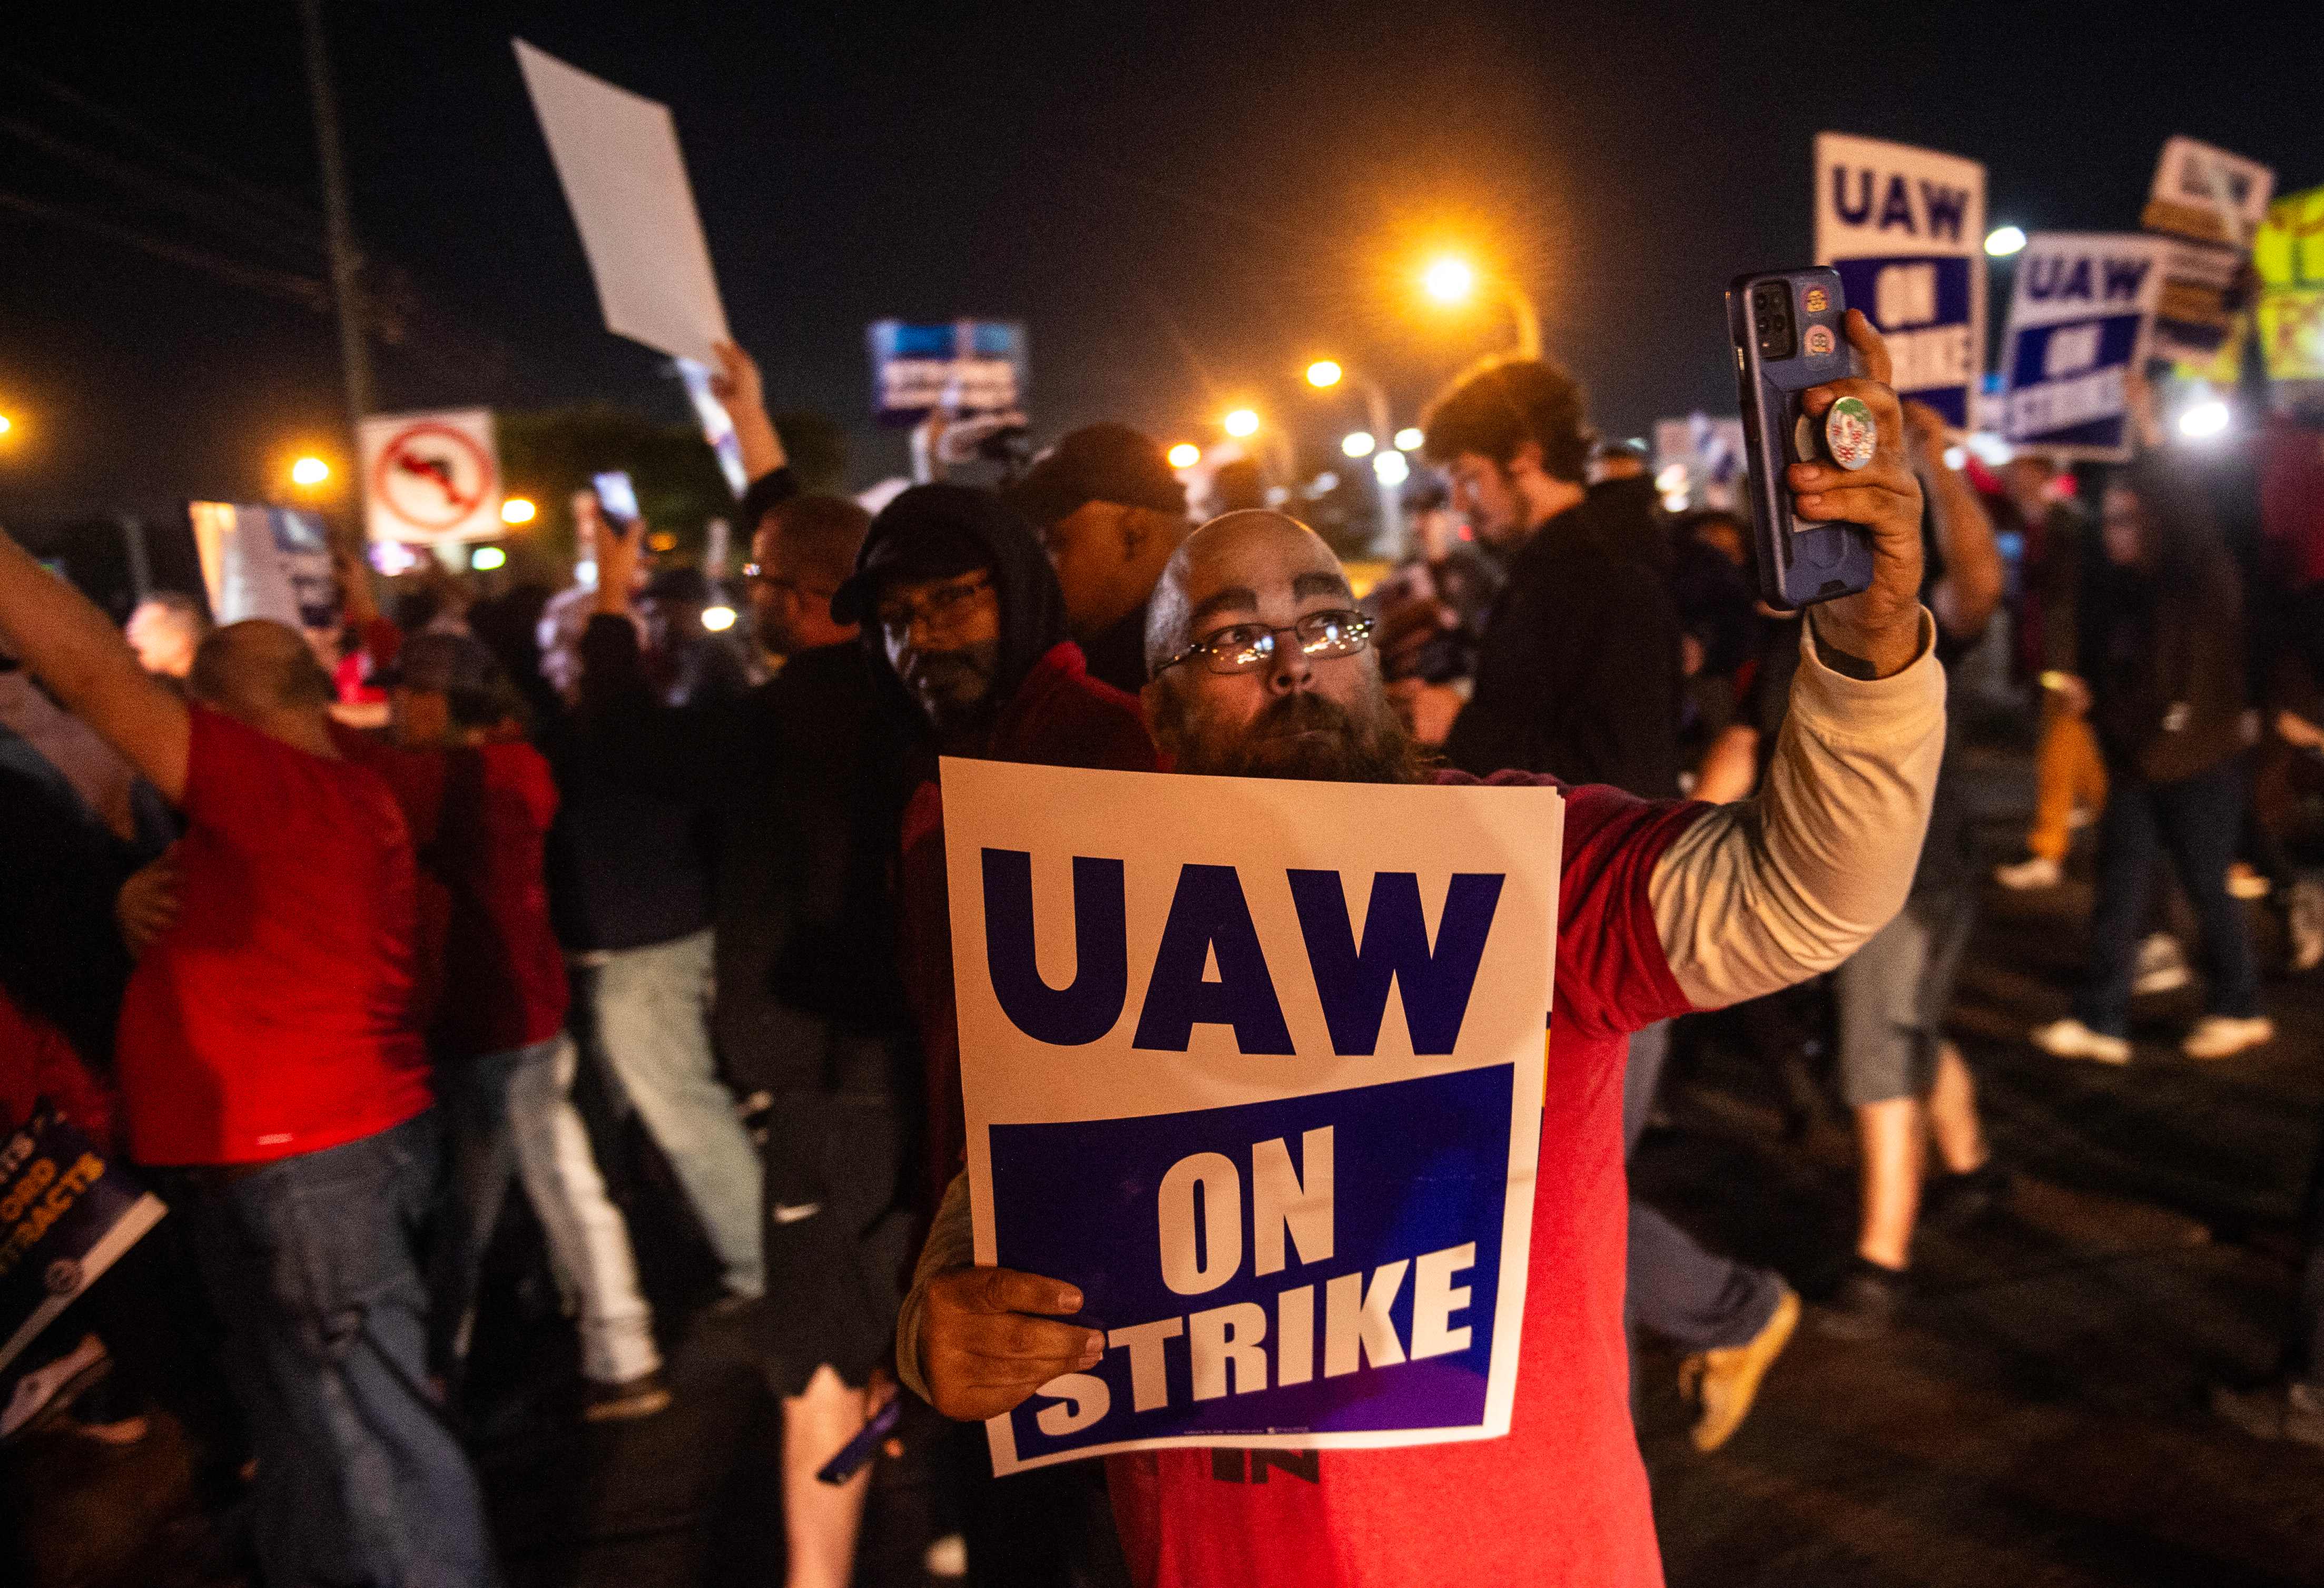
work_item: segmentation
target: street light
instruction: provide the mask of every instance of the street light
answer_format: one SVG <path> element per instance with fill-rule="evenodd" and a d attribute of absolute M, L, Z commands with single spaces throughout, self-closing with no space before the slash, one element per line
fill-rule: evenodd
<path fill-rule="evenodd" d="M 1422 284 L 1430 296 L 1448 306 L 1463 302 L 1472 294 L 1476 281 L 1475 271 L 1466 261 L 1453 256 L 1443 256 L 1430 263 L 1422 273 Z"/>
<path fill-rule="evenodd" d="M 1411 472 L 1408 462 L 1402 452 L 1395 450 L 1380 452 L 1373 460 L 1373 470 L 1385 496 L 1408 479 Z"/>
<path fill-rule="evenodd" d="M 330 478 L 331 471 L 328 465 L 321 458 L 306 455 L 295 460 L 290 468 L 290 477 L 295 485 L 311 489 L 323 484 Z"/>
<path fill-rule="evenodd" d="M 1425 433 L 1419 427 L 1406 427 L 1397 431 L 1394 438 L 1394 444 L 1400 451 L 1410 452 L 1419 450 L 1425 444 Z"/>
<path fill-rule="evenodd" d="M 1168 463 L 1173 468 L 1181 470 L 1192 468 L 1201 461 L 1202 450 L 1198 446 L 1189 442 L 1182 442 L 1170 448 L 1167 456 Z"/>
<path fill-rule="evenodd" d="M 12 420 L 5 414 L 0 414 L 0 435 L 5 435 L 14 428 Z"/>
<path fill-rule="evenodd" d="M 2005 225 L 1990 232 L 1985 241 L 1984 250 L 1990 257 L 2000 258 L 2011 256 L 2023 250 L 2027 242 L 2027 234 L 2016 225 Z"/>
<path fill-rule="evenodd" d="M 498 546 L 485 545 L 475 549 L 470 555 L 470 568 L 478 571 L 490 571 L 504 567 L 507 560 L 505 550 Z"/>
<path fill-rule="evenodd" d="M 1481 282 L 1478 272 L 1468 261 L 1457 255 L 1446 254 L 1434 259 L 1424 268 L 1419 280 L 1425 291 L 1441 304 L 1450 307 L 1463 304 L 1472 297 Z M 1531 299 L 1515 282 L 1496 274 L 1486 283 L 1499 290 L 1512 315 L 1516 331 L 1516 355 L 1527 359 L 1537 359 L 1543 355 L 1538 314 Z"/>
<path fill-rule="evenodd" d="M 1329 388 L 1340 383 L 1344 372 L 1339 364 L 1326 358 L 1309 365 L 1305 375 L 1310 384 L 1318 389 Z"/>
<path fill-rule="evenodd" d="M 538 511 L 536 503 L 530 499 L 520 496 L 512 496 L 504 499 L 501 508 L 501 518 L 505 524 L 513 526 L 530 523 L 536 519 Z"/>
<path fill-rule="evenodd" d="M 1256 411 L 1247 408 L 1240 408 L 1225 414 L 1222 426 L 1228 435 L 1237 438 L 1248 438 L 1255 434 L 1259 428 L 1259 419 Z"/>
<path fill-rule="evenodd" d="M 1360 458 L 1370 455 L 1375 449 L 1377 443 L 1373 435 L 1367 431 L 1354 431 L 1344 437 L 1342 443 L 1342 449 L 1344 455 L 1351 458 Z"/>

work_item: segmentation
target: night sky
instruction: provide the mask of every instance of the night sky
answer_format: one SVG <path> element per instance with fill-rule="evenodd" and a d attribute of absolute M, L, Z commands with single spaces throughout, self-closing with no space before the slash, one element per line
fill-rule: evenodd
<path fill-rule="evenodd" d="M 2324 124 L 2316 92 L 2324 12 L 2307 5 L 2300 36 L 2265 29 L 2254 11 L 2187 7 L 2165 28 L 2137 8 L 1947 7 L 1476 5 L 998 7 L 330 3 L 329 15 L 360 234 L 410 288 L 409 341 L 380 355 L 381 405 L 620 403 L 678 421 L 687 412 L 659 355 L 604 331 L 580 248 L 508 45 L 512 33 L 674 108 L 732 324 L 765 365 L 774 405 L 820 407 L 858 428 L 857 485 L 899 466 L 901 446 L 869 427 L 864 323 L 881 316 L 1021 318 L 1030 328 L 1036 438 L 1105 416 L 1130 420 L 1166 441 L 1214 439 L 1218 414 L 1242 401 L 1323 442 L 1359 420 L 1354 398 L 1307 393 L 1297 373 L 1323 355 L 1376 373 L 1408 424 L 1447 374 L 1509 337 L 1506 317 L 1424 308 L 1410 280 L 1433 243 L 1465 243 L 1534 290 L 1551 350 L 1583 377 L 1603 428 L 1635 434 L 1661 414 L 1733 409 L 1719 294 L 1734 272 L 1811 260 L 1810 139 L 1825 128 L 1931 145 L 1986 162 L 1992 217 L 2034 228 L 2132 229 L 2163 138 L 2182 132 L 2273 163 L 2282 191 L 2324 182 Z M 8 207 L 42 204 L 274 277 L 325 278 L 318 238 L 125 193 L 24 135 L 124 158 L 213 194 L 217 182 L 39 88 L 58 83 L 299 211 L 320 203 L 295 8 L 286 0 L 209 5 L 16 6 L 0 40 L 0 409 L 20 421 L 0 450 L 0 515 L 31 519 L 190 496 L 263 499 L 302 445 L 336 451 L 343 412 L 331 320 L 296 302 Z"/>

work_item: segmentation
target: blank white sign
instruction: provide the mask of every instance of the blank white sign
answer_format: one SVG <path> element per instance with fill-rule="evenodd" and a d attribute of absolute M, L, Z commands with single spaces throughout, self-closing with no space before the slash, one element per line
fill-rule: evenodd
<path fill-rule="evenodd" d="M 592 76 L 519 39 L 512 42 L 584 245 L 608 329 L 665 353 L 716 367 L 712 342 L 731 338 L 669 108 Z"/>

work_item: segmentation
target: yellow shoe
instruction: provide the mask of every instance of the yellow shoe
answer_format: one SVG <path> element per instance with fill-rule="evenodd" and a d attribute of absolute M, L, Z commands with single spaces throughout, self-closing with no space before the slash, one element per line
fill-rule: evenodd
<path fill-rule="evenodd" d="M 1696 1449 L 1708 1454 L 1724 1445 L 1748 1415 L 1764 1376 L 1788 1343 L 1801 1316 L 1800 1297 L 1786 1286 L 1772 1317 L 1753 1339 L 1738 1346 L 1711 1350 L 1686 1357 L 1680 1369 L 1681 1389 L 1695 1395 L 1702 1411 L 1691 1433 Z"/>

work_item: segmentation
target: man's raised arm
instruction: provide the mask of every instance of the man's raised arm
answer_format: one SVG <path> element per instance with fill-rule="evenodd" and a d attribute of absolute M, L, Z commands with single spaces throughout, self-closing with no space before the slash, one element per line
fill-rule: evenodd
<path fill-rule="evenodd" d="M 0 530 L 0 637 L 60 703 L 113 744 L 173 804 L 183 800 L 191 728 L 187 706 L 173 692 L 147 675 L 124 639 L 101 611 L 66 581 L 51 575 Z"/>
<path fill-rule="evenodd" d="M 1764 789 L 1756 800 L 1713 808 L 1683 833 L 1658 862 L 1647 885 L 1658 937 L 1679 989 L 1698 1009 L 1722 1006 L 1773 992 L 1838 965 L 1903 908 L 1924 835 L 1944 744 L 1945 678 L 1934 656 L 1934 623 L 1920 604 L 1922 493 L 1906 462 L 1903 415 L 1888 382 L 1890 360 L 1867 321 L 1851 310 L 1848 334 L 1865 357 L 1870 379 L 1837 382 L 1806 395 L 1809 412 L 1821 413 L 1839 396 L 1858 395 L 1872 408 L 1881 430 L 1874 464 L 1851 475 L 1822 463 L 1794 464 L 1787 475 L 1803 518 L 1864 522 L 1874 531 L 1875 576 L 1869 590 L 1812 610 L 1787 715 Z"/>

